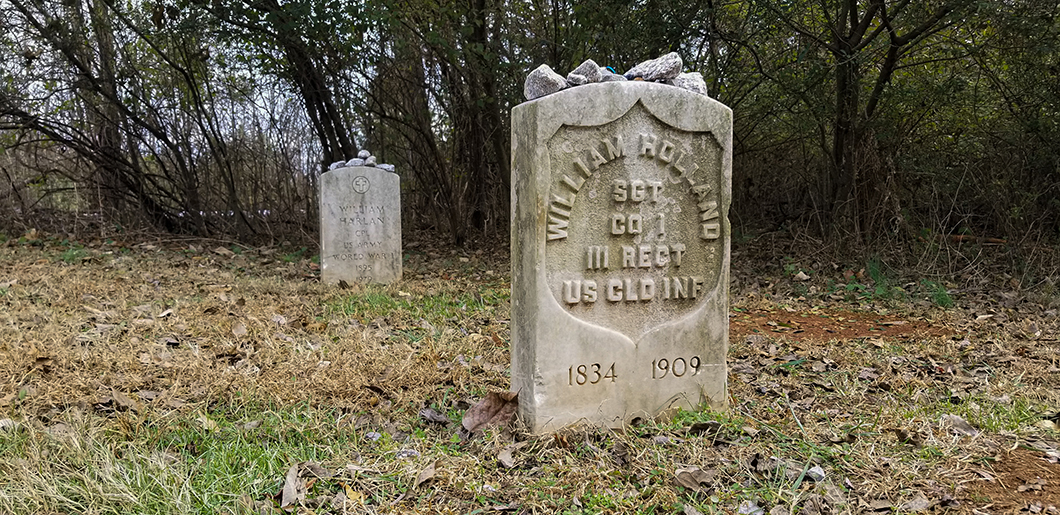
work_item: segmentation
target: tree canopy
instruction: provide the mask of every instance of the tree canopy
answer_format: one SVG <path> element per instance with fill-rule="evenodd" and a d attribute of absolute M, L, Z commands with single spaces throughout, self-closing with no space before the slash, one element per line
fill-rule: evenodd
<path fill-rule="evenodd" d="M 676 50 L 689 70 L 703 73 L 712 95 L 735 110 L 734 227 L 745 232 L 792 228 L 825 238 L 913 240 L 939 234 L 970 234 L 1015 240 L 1060 239 L 1060 7 L 1055 2 L 983 0 L 589 0 L 585 1 L 257 0 L 163 0 L 120 3 L 109 0 L 0 0 L 0 207 L 11 221 L 45 208 L 95 213 L 116 224 L 140 221 L 165 231 L 246 237 L 314 233 L 316 225 L 316 178 L 331 162 L 350 159 L 365 147 L 402 174 L 405 224 L 442 230 L 459 243 L 479 232 L 505 232 L 510 211 L 509 112 L 521 99 L 525 73 L 544 62 L 564 74 L 588 58 L 622 71 L 641 61 Z"/>

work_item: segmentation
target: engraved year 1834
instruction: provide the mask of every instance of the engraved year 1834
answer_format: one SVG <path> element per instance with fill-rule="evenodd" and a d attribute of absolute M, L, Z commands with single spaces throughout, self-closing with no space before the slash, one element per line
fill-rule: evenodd
<path fill-rule="evenodd" d="M 568 370 L 568 385 L 573 386 L 594 385 L 609 379 L 613 384 L 617 378 L 615 371 L 615 363 L 612 363 L 608 369 L 604 370 L 602 365 L 598 363 L 586 364 L 572 365 Z"/>

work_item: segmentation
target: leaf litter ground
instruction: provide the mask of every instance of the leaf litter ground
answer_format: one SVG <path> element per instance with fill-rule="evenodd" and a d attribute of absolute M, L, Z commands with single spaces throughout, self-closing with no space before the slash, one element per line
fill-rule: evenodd
<path fill-rule="evenodd" d="M 513 399 L 508 395 L 509 281 L 506 242 L 484 242 L 479 250 L 455 251 L 423 234 L 408 235 L 404 280 L 388 287 L 327 287 L 318 282 L 318 267 L 302 249 L 250 248 L 200 240 L 72 241 L 31 232 L 0 246 L 0 512 L 9 513 L 474 513 L 1057 513 L 1060 506 L 1058 304 L 1047 273 L 1033 290 L 987 268 L 966 268 L 950 283 L 883 274 L 878 265 L 804 262 L 777 255 L 777 245 L 752 241 L 734 246 L 728 412 L 690 412 L 623 431 L 577 428 L 533 437 L 506 423 Z M 789 248 L 790 255 L 813 255 L 811 250 Z"/>

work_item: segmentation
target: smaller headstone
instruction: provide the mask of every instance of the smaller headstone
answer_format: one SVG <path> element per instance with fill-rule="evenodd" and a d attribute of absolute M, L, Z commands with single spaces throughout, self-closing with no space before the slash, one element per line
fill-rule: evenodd
<path fill-rule="evenodd" d="M 398 175 L 375 167 L 348 166 L 323 173 L 320 178 L 320 193 L 321 278 L 324 283 L 333 284 L 343 281 L 350 283 L 390 283 L 400 279 L 402 274 L 401 227 L 400 216 L 400 181 Z"/>
<path fill-rule="evenodd" d="M 365 149 L 363 149 L 358 152 L 358 158 L 362 159 L 366 159 L 367 158 L 371 155 L 369 151 Z"/>
<path fill-rule="evenodd" d="M 567 82 L 574 86 L 582 85 L 590 83 L 600 82 L 602 75 L 599 66 L 593 60 L 588 59 L 567 75 Z"/>
<path fill-rule="evenodd" d="M 568 87 L 569 85 L 565 78 L 554 71 L 547 64 L 542 64 L 528 75 L 524 83 L 524 96 L 529 100 L 533 100 L 562 90 Z"/>
<path fill-rule="evenodd" d="M 682 60 L 676 52 L 672 52 L 661 57 L 643 62 L 635 66 L 624 74 L 627 79 L 632 80 L 636 78 L 640 78 L 646 81 L 662 81 L 675 78 L 679 75 L 683 64 Z"/>
<path fill-rule="evenodd" d="M 670 81 L 669 82 L 671 85 L 697 93 L 704 95 L 708 95 L 707 86 L 701 74 L 697 72 L 691 72 L 689 73 L 682 73 Z"/>

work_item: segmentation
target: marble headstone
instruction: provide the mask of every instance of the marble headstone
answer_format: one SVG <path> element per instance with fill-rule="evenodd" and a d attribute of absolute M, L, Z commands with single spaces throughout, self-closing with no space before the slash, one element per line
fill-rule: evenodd
<path fill-rule="evenodd" d="M 515 107 L 512 114 L 512 389 L 519 392 L 519 416 L 533 432 L 551 431 L 579 421 L 613 428 L 683 409 L 726 408 L 726 356 L 728 344 L 729 225 L 727 218 L 731 195 L 732 111 L 706 96 L 661 83 L 632 81 L 590 84 L 561 91 Z"/>
<path fill-rule="evenodd" d="M 399 176 L 383 169 L 364 166 L 346 166 L 326 172 L 320 178 L 320 196 L 321 277 L 325 283 L 334 284 L 343 281 L 350 283 L 378 283 L 385 284 L 399 280 L 402 274 L 402 260 Z"/>

